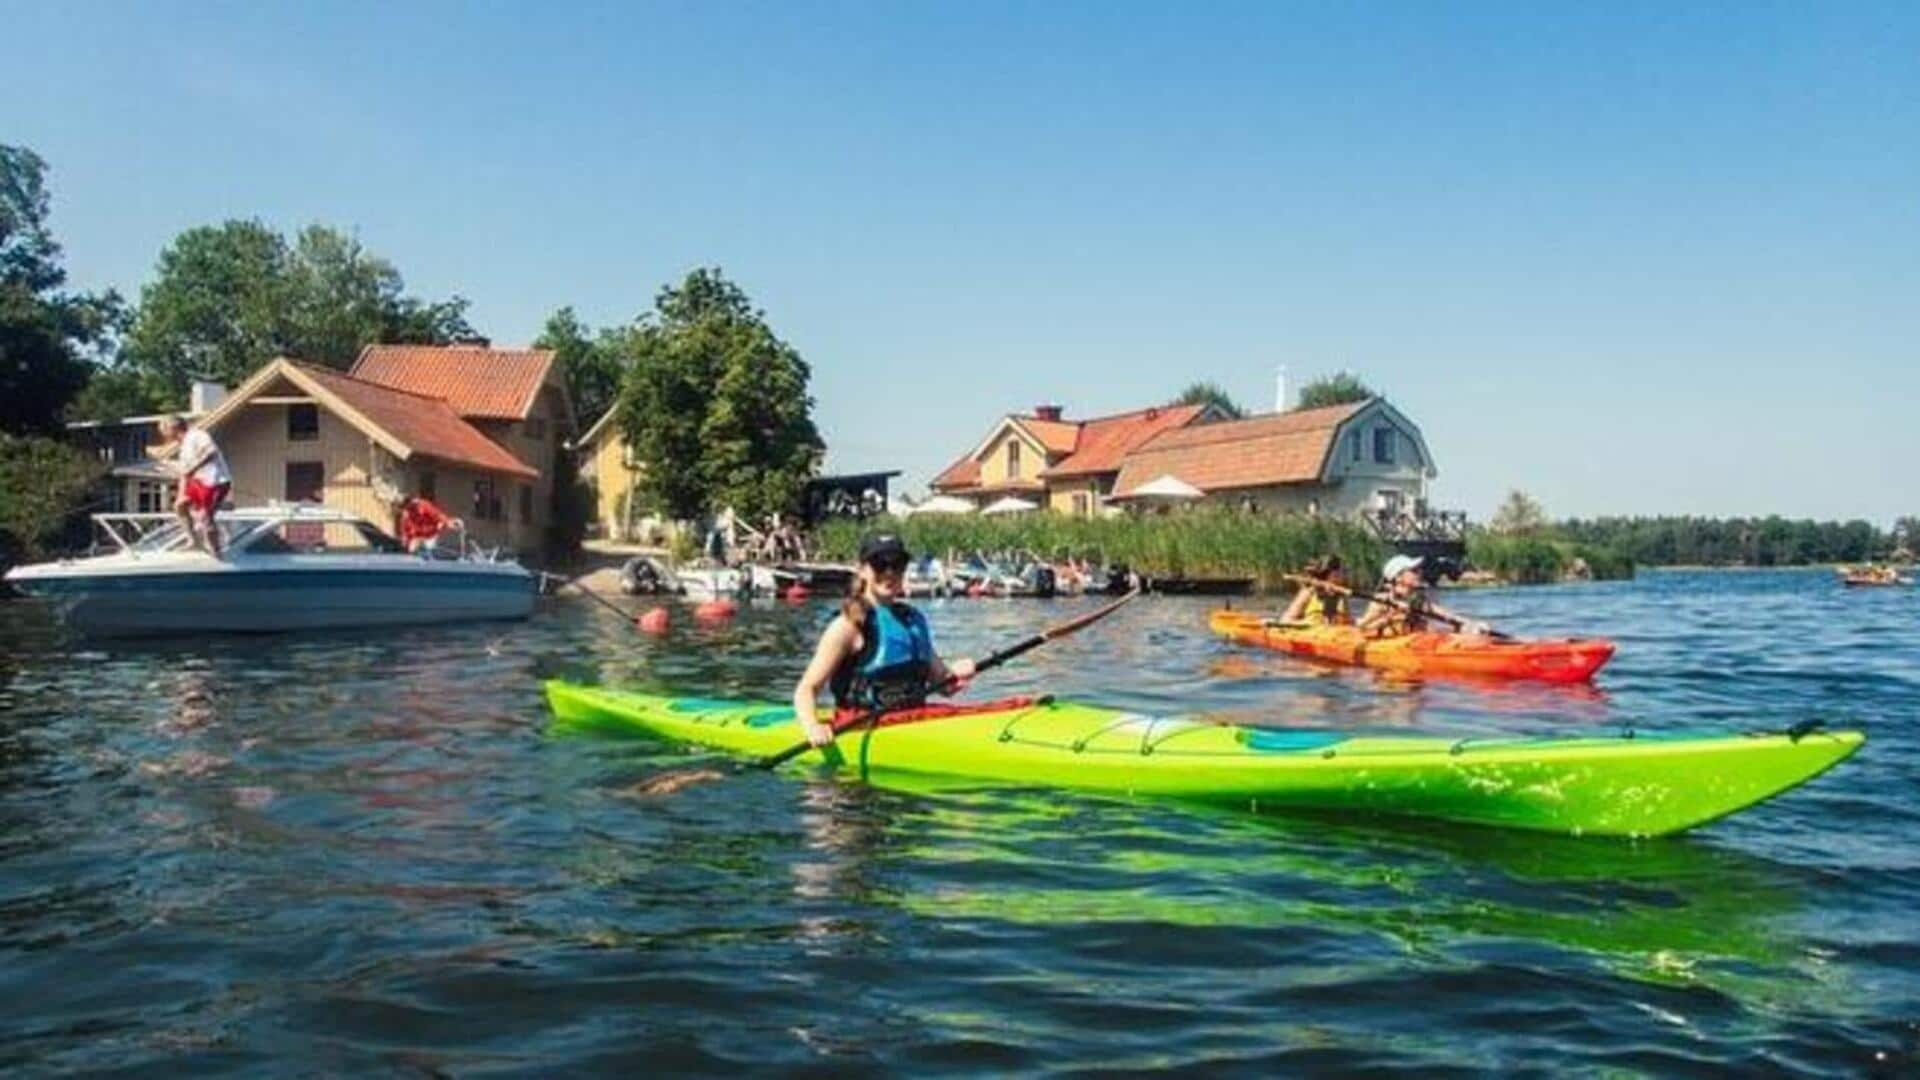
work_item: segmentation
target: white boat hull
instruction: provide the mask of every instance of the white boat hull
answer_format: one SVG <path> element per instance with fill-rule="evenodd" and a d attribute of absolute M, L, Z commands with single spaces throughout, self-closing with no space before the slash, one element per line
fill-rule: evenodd
<path fill-rule="evenodd" d="M 290 555 L 252 559 L 243 567 L 200 556 L 175 556 L 110 573 L 52 564 L 17 569 L 7 577 L 18 588 L 53 605 L 73 629 L 90 636 L 132 636 L 174 633 L 273 632 L 342 628 L 439 624 L 525 618 L 533 611 L 537 578 L 512 563 L 435 562 L 404 556 L 369 556 L 363 559 L 326 558 L 327 566 L 300 565 L 306 557 Z"/>

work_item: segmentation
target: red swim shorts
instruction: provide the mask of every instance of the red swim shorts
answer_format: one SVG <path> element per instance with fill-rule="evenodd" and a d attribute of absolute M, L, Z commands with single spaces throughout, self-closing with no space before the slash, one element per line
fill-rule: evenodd
<path fill-rule="evenodd" d="M 184 496 L 190 506 L 205 515 L 212 515 L 218 506 L 225 501 L 231 489 L 231 483 L 207 484 L 189 476 L 185 482 Z"/>

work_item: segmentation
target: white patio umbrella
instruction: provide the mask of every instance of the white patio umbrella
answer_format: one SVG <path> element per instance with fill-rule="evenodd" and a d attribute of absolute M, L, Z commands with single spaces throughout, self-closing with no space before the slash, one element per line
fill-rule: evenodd
<path fill-rule="evenodd" d="M 968 514 L 975 512 L 976 508 L 975 504 L 966 499 L 944 494 L 935 495 L 916 505 L 903 511 L 903 516 L 933 513 Z"/>
<path fill-rule="evenodd" d="M 1025 512 L 1039 509 L 1037 503 L 1014 496 L 1009 495 L 998 500 L 984 508 L 981 513 L 987 515 L 994 515 Z"/>
<path fill-rule="evenodd" d="M 1172 504 L 1192 501 L 1205 496 L 1203 491 L 1171 474 L 1164 474 L 1135 489 L 1122 498 L 1148 503 Z"/>

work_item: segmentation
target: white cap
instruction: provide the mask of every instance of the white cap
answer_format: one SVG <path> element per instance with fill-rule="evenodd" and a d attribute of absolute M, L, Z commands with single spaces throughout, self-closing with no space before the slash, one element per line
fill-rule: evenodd
<path fill-rule="evenodd" d="M 1387 560 L 1382 571 L 1383 580 L 1390 582 L 1398 578 L 1400 574 L 1406 571 L 1419 569 L 1425 563 L 1422 558 L 1400 555 L 1396 555 Z"/>

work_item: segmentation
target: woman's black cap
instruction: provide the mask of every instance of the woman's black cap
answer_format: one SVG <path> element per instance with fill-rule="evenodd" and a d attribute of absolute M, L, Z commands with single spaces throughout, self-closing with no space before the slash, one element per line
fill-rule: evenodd
<path fill-rule="evenodd" d="M 859 558 L 862 563 L 871 564 L 884 558 L 891 557 L 904 561 L 910 561 L 910 553 L 898 535 L 890 533 L 879 533 L 867 536 L 863 539 L 859 549 Z"/>

